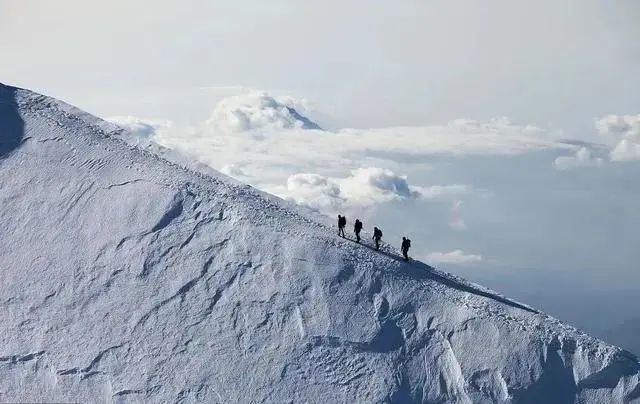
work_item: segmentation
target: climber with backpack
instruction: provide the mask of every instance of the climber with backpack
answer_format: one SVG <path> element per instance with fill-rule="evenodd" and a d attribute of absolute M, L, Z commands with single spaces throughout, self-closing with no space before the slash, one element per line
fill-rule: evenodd
<path fill-rule="evenodd" d="M 401 250 L 404 257 L 404 260 L 407 261 L 409 260 L 408 253 L 408 251 L 411 245 L 411 240 L 405 237 L 402 237 L 402 239 Z"/>
<path fill-rule="evenodd" d="M 375 227 L 374 226 L 373 239 L 375 242 L 376 246 L 376 250 L 379 250 L 380 245 L 380 241 L 382 237 L 382 232 L 379 228 Z"/>
<path fill-rule="evenodd" d="M 338 226 L 339 230 L 338 233 L 341 237 L 345 238 L 345 235 L 344 228 L 346 225 L 346 217 L 344 216 L 338 215 Z"/>
<path fill-rule="evenodd" d="M 356 241 L 359 243 L 361 239 L 360 234 L 361 231 L 363 227 L 363 223 L 358 219 L 355 220 L 354 228 L 354 232 L 356 236 Z"/>

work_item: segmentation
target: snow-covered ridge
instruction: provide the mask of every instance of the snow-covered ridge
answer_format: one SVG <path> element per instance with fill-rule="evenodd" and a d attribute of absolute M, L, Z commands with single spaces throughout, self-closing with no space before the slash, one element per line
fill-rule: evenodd
<path fill-rule="evenodd" d="M 338 238 L 322 218 L 214 172 L 174 162 L 126 145 L 113 134 L 118 128 L 59 101 L 26 91 L 0 85 L 0 326 L 0 401 L 151 402 L 527 402 L 640 403 L 640 366 L 633 355 L 602 342 L 518 302 L 418 262 L 404 263 L 392 247 L 381 252 Z"/>

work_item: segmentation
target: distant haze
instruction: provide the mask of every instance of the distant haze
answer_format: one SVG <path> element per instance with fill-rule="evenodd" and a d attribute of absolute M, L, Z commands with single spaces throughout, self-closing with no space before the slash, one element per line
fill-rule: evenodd
<path fill-rule="evenodd" d="M 54 94 L 104 115 L 171 113 L 170 119 L 197 114 L 183 106 L 202 101 L 213 94 L 199 92 L 198 87 L 242 86 L 283 91 L 312 99 L 330 110 L 343 126 L 370 127 L 429 124 L 461 117 L 479 119 L 505 115 L 517 121 L 563 128 L 578 136 L 586 135 L 593 117 L 611 113 L 636 113 L 640 100 L 638 66 L 640 59 L 640 4 L 634 1 L 552 0 L 508 2 L 500 1 L 404 1 L 374 4 L 358 1 L 325 1 L 316 3 L 289 1 L 256 1 L 162 0 L 151 3 L 116 0 L 110 2 L 9 0 L 0 2 L 0 47 L 3 61 L 0 72 L 3 81 Z M 210 102 L 198 109 L 205 112 L 214 106 Z"/>

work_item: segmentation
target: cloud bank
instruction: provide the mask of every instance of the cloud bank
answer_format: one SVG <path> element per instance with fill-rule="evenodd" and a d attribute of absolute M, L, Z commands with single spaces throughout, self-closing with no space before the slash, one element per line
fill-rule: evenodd
<path fill-rule="evenodd" d="M 286 189 L 272 189 L 273 192 L 297 203 L 328 213 L 334 214 L 344 210 L 355 209 L 363 210 L 377 205 L 394 201 L 424 200 L 429 201 L 448 201 L 477 191 L 470 186 L 457 184 L 447 185 L 437 185 L 426 187 L 410 185 L 407 176 L 397 174 L 391 170 L 377 167 L 363 167 L 351 171 L 350 175 L 343 177 L 330 177 L 312 173 L 299 173 L 289 176 L 287 180 Z M 458 221 L 464 223 L 457 208 L 456 212 Z M 457 201 L 458 209 L 461 201 Z"/>
<path fill-rule="evenodd" d="M 555 134 L 531 125 L 516 125 L 504 117 L 487 121 L 455 120 L 445 125 L 372 129 L 321 130 L 317 124 L 299 113 L 295 106 L 304 111 L 305 101 L 273 96 L 263 92 L 252 92 L 247 94 L 227 97 L 216 105 L 210 119 L 198 126 L 178 128 L 170 123 L 130 118 L 114 120 L 142 139 L 152 139 L 162 146 L 180 151 L 224 173 L 267 191 L 328 213 L 351 208 L 366 208 L 390 202 L 415 200 L 456 202 L 452 209 L 449 226 L 459 231 L 467 226 L 459 213 L 463 198 L 477 191 L 468 185 L 411 183 L 403 173 L 408 169 L 423 169 L 431 156 L 513 155 L 542 150 L 572 150 L 576 147 L 553 139 Z"/>
<path fill-rule="evenodd" d="M 353 170 L 347 177 L 330 177 L 308 173 L 298 173 L 288 177 L 286 190 L 279 193 L 296 202 L 322 211 L 334 213 L 344 209 L 356 207 L 364 209 L 380 203 L 424 198 L 431 199 L 445 196 L 447 187 L 438 186 L 436 191 L 421 187 L 410 186 L 406 176 L 399 175 L 390 170 L 376 167 L 363 167 Z M 465 186 L 453 186 L 456 193 Z"/>
<path fill-rule="evenodd" d="M 487 121 L 455 120 L 443 125 L 365 129 L 320 130 L 316 124 L 300 114 L 293 106 L 304 108 L 304 102 L 282 97 L 275 97 L 263 92 L 253 92 L 246 95 L 226 97 L 216 105 L 212 117 L 200 126 L 167 130 L 152 122 L 145 129 L 155 129 L 154 140 L 163 146 L 181 151 L 208 165 L 260 188 L 307 203 L 312 199 L 314 205 L 331 206 L 352 202 L 361 205 L 403 199 L 412 199 L 418 194 L 425 199 L 437 199 L 446 193 L 446 199 L 456 192 L 467 193 L 468 189 L 454 188 L 450 185 L 409 184 L 398 173 L 406 172 L 406 168 L 424 168 L 432 156 L 474 156 L 517 155 L 534 151 L 551 150 L 575 151 L 575 146 L 556 140 L 557 134 L 531 125 L 517 125 L 505 118 L 492 119 Z M 325 188 L 316 181 L 298 174 L 315 174 L 326 177 L 324 181 L 333 186 Z M 335 185 L 340 189 L 337 197 L 333 190 Z"/>

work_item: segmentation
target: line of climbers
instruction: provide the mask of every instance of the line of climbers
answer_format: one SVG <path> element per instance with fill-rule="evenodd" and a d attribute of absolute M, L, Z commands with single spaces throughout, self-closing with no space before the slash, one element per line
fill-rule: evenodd
<path fill-rule="evenodd" d="M 411 240 L 405 237 L 402 237 L 401 251 L 406 262 L 409 260 L 408 251 L 411 246 Z M 346 217 L 338 214 L 338 235 L 346 239 L 345 233 L 345 229 L 347 222 Z M 377 251 L 380 247 L 380 242 L 383 236 L 382 232 L 378 227 L 374 227 L 373 238 L 375 245 Z M 358 219 L 356 219 L 354 225 L 354 233 L 356 237 L 356 242 L 360 243 L 361 240 L 360 233 L 363 227 L 363 223 Z"/>

